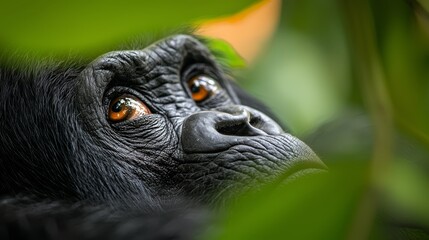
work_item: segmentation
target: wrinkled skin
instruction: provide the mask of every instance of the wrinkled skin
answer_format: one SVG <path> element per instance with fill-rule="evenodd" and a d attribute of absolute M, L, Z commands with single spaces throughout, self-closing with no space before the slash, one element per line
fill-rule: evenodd
<path fill-rule="evenodd" d="M 234 183 L 272 177 L 278 172 L 282 172 L 301 164 L 319 168 L 321 165 L 310 149 L 299 140 L 286 133 L 271 119 L 259 111 L 241 105 L 224 75 L 207 49 L 193 38 L 179 35 L 161 42 L 142 51 L 125 51 L 109 53 L 94 61 L 80 76 L 78 94 L 80 111 L 84 113 L 81 119 L 87 130 L 95 133 L 95 137 L 103 149 L 112 149 L 116 152 L 129 155 L 125 161 L 119 157 L 112 158 L 117 164 L 129 167 L 134 178 L 143 182 L 151 194 L 168 195 L 172 193 L 186 196 L 191 194 L 195 197 L 204 196 L 205 191 L 234 186 Z M 116 92 L 136 94 L 153 110 L 153 114 L 145 116 L 137 120 L 111 125 L 105 118 L 106 106 Z M 209 75 L 224 87 L 218 94 L 200 103 L 193 101 L 186 90 L 186 80 L 192 75 L 204 74 Z M 151 173 L 149 178 L 147 171 Z"/>
<path fill-rule="evenodd" d="M 325 169 L 324 165 L 308 146 L 282 129 L 273 119 L 272 115 L 258 102 L 236 87 L 218 65 L 206 47 L 194 38 L 186 35 L 177 35 L 161 41 L 142 50 L 110 52 L 100 57 L 87 66 L 57 67 L 47 70 L 22 73 L 15 69 L 3 69 L 0 81 L 0 165 L 0 194 L 4 197 L 29 196 L 33 199 L 47 199 L 55 201 L 86 202 L 91 205 L 106 204 L 112 206 L 139 207 L 157 209 L 166 201 L 173 202 L 177 199 L 188 199 L 201 204 L 211 204 L 222 200 L 235 191 L 262 182 L 267 182 L 281 175 L 290 175 L 307 169 Z M 136 97 L 148 107 L 151 113 L 129 120 L 113 122 L 106 117 L 113 99 L 123 94 Z M 193 100 L 187 82 L 190 78 L 201 75 L 207 76 L 216 81 L 219 87 L 215 94 L 200 103 Z"/>

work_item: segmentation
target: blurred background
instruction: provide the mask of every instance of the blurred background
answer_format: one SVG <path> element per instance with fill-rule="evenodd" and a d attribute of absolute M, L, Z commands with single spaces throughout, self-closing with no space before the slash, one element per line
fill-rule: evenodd
<path fill-rule="evenodd" d="M 38 59 L 53 55 L 60 59 L 72 56 L 91 59 L 126 38 L 141 34 L 160 36 L 183 24 L 196 29 L 196 34 L 226 40 L 246 62 L 246 68 L 232 66 L 238 84 L 266 103 L 286 124 L 292 133 L 310 145 L 330 169 L 330 174 L 322 176 L 310 176 L 285 186 L 269 186 L 261 191 L 242 195 L 222 213 L 216 225 L 200 238 L 207 239 L 429 239 L 429 0 L 280 0 L 192 1 L 132 1 L 128 4 L 118 4 L 110 0 L 104 2 L 76 0 L 65 3 L 61 2 L 17 0 L 1 2 L 0 8 L 0 61 L 7 62 L 11 59 L 25 65 L 28 58 Z M 231 52 L 228 57 L 237 58 Z M 21 52 L 27 57 L 19 58 Z"/>

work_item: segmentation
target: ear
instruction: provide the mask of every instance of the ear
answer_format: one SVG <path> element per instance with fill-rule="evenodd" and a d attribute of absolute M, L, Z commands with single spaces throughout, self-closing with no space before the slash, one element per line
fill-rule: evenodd
<path fill-rule="evenodd" d="M 288 127 L 282 122 L 280 120 L 273 112 L 269 107 L 259 100 L 251 95 L 241 88 L 235 83 L 235 82 L 231 81 L 230 82 L 231 87 L 239 101 L 239 104 L 251 107 L 263 113 L 268 116 L 279 124 L 285 132 L 290 132 Z"/>

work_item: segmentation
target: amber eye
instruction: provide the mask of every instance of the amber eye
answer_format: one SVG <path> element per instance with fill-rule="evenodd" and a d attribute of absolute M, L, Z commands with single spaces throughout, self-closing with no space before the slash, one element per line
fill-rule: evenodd
<path fill-rule="evenodd" d="M 203 101 L 207 99 L 211 96 L 215 94 L 219 91 L 220 87 L 218 83 L 216 81 L 209 77 L 204 75 L 198 75 L 198 76 L 191 78 L 187 83 L 191 94 L 194 101 L 199 102 Z"/>
<path fill-rule="evenodd" d="M 131 96 L 124 95 L 119 97 L 118 97 L 111 102 L 109 108 L 108 115 L 108 119 L 113 122 L 118 122 L 127 120 L 131 120 L 135 119 L 144 115 L 151 114 L 149 108 L 141 101 L 135 97 Z"/>

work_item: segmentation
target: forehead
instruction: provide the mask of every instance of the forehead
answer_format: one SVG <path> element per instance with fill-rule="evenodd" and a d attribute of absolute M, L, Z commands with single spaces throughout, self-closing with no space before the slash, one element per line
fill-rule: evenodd
<path fill-rule="evenodd" d="M 195 63 L 203 63 L 209 65 L 217 70 L 219 68 L 214 58 L 206 46 L 191 36 L 183 35 L 176 35 L 153 44 L 141 50 L 119 51 L 110 52 L 101 56 L 93 61 L 83 72 L 84 79 L 88 80 L 88 86 L 93 81 L 99 82 L 97 85 L 101 86 L 107 82 L 110 82 L 112 78 L 127 81 L 135 81 L 139 84 L 146 82 L 157 80 L 162 80 L 158 77 L 169 75 L 169 79 L 163 80 L 173 80 L 175 76 L 180 76 L 181 72 L 187 65 Z"/>

